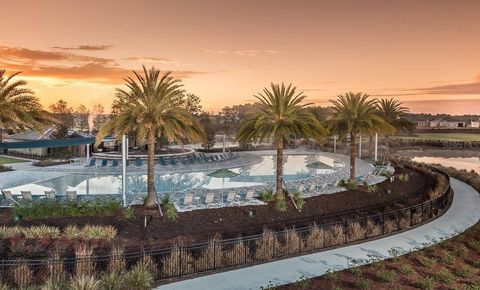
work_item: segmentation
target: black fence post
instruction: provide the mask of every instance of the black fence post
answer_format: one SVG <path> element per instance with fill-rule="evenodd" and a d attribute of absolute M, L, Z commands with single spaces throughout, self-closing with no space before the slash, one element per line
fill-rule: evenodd
<path fill-rule="evenodd" d="M 344 226 L 344 232 L 345 240 L 344 242 L 345 244 L 348 243 L 348 220 L 346 220 Z"/>
<path fill-rule="evenodd" d="M 245 237 L 242 238 L 245 240 L 244 243 L 244 261 L 245 265 L 247 263 L 248 251 L 248 245 Z"/>
<path fill-rule="evenodd" d="M 182 275 L 183 270 L 182 269 L 182 265 L 183 261 L 182 256 L 183 248 L 181 245 L 179 248 L 180 253 L 179 256 L 179 277 L 183 276 Z M 172 255 L 172 249 L 170 252 L 170 255 Z M 196 272 L 196 268 L 194 271 Z"/>
<path fill-rule="evenodd" d="M 216 269 L 216 244 L 217 244 L 215 240 L 213 242 L 213 269 Z"/>

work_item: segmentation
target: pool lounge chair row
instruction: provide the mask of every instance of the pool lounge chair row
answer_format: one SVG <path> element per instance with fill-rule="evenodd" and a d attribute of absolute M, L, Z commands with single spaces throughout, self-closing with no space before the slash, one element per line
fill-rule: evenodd
<path fill-rule="evenodd" d="M 218 207 L 222 205 L 228 204 L 234 204 L 242 202 L 241 195 L 234 191 L 229 191 L 225 203 L 222 195 L 222 201 L 217 203 L 214 202 L 215 194 L 214 192 L 208 192 L 205 196 L 204 202 L 207 207 Z M 196 208 L 193 204 L 194 198 L 194 193 L 186 193 L 183 200 L 183 205 L 185 210 L 192 210 Z M 251 201 L 254 197 L 255 191 L 253 190 L 248 190 L 245 195 L 244 201 Z"/>
<path fill-rule="evenodd" d="M 3 198 L 6 200 L 12 201 L 17 204 L 19 204 L 13 195 L 11 191 L 7 190 L 1 190 Z M 26 201 L 29 202 L 34 201 L 34 197 L 31 192 L 32 191 L 21 191 L 22 201 Z M 56 201 L 57 197 L 56 192 L 52 190 L 50 191 L 44 191 L 44 196 L 40 196 L 48 200 Z M 71 201 L 75 201 L 77 198 L 77 192 L 75 191 L 66 191 L 66 194 L 67 200 Z"/>

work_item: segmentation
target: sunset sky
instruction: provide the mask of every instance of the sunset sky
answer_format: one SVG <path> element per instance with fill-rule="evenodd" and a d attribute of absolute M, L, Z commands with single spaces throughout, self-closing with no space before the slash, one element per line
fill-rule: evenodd
<path fill-rule="evenodd" d="M 122 78 L 128 75 L 132 69 L 139 70 L 143 64 L 173 71 L 183 79 L 186 90 L 200 96 L 206 111 L 216 111 L 225 106 L 253 101 L 253 95 L 271 82 L 291 82 L 305 92 L 311 102 L 325 105 L 340 92 L 360 91 L 379 96 L 391 96 L 399 98 L 414 112 L 473 114 L 480 112 L 480 0 L 442 1 L 438 0 L 426 1 L 319 1 L 208 0 L 152 1 L 36 1 L 19 1 L 2 2 L 0 38 L 0 68 L 23 72 L 22 76 L 46 106 L 60 99 L 67 100 L 73 107 L 83 104 L 89 107 L 97 103 L 110 107 L 115 88 L 122 85 Z"/>

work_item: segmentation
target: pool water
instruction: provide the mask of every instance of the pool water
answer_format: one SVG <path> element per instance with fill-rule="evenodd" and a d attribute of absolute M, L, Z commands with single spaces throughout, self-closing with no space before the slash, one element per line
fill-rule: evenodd
<path fill-rule="evenodd" d="M 229 169 L 240 175 L 230 178 L 218 178 L 207 176 L 212 171 L 168 174 L 156 173 L 155 180 L 155 187 L 157 192 L 172 192 L 183 191 L 192 188 L 202 188 L 211 189 L 234 188 L 259 185 L 275 181 L 276 156 L 267 155 L 262 157 L 262 161 L 253 165 Z M 45 190 L 53 190 L 59 194 L 63 194 L 68 190 L 76 190 L 78 194 L 121 194 L 121 175 L 95 175 L 68 174 L 25 184 L 17 184 L 4 189 L 11 190 L 13 194 L 19 194 L 23 190 L 28 190 L 37 195 L 43 195 Z M 308 169 L 307 164 L 319 161 L 331 167 L 335 166 L 333 158 L 320 155 L 285 155 L 284 160 L 284 177 L 286 181 L 291 181 L 308 178 L 317 175 L 334 173 L 333 169 Z M 128 192 L 132 194 L 146 192 L 146 174 L 127 173 Z"/>
<path fill-rule="evenodd" d="M 429 164 L 440 164 L 447 167 L 453 167 L 457 169 L 465 169 L 469 171 L 473 170 L 480 174 L 480 157 L 457 157 L 453 158 L 439 157 L 414 157 L 412 160 L 416 162 L 423 162 Z"/>

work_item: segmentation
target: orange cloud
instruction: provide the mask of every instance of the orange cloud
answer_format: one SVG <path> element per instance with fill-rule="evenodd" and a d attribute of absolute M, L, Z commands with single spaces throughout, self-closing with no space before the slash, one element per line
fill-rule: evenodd
<path fill-rule="evenodd" d="M 149 62 L 155 63 L 170 64 L 174 64 L 179 62 L 172 60 L 164 58 L 154 57 L 127 57 L 129 58 L 125 58 L 125 60 L 133 61 L 137 61 L 142 63 Z"/>
<path fill-rule="evenodd" d="M 100 51 L 107 50 L 113 47 L 113 45 L 76 45 L 78 46 L 70 47 L 61 47 L 57 46 L 51 48 L 53 49 L 68 50 L 76 50 L 95 51 Z"/>

